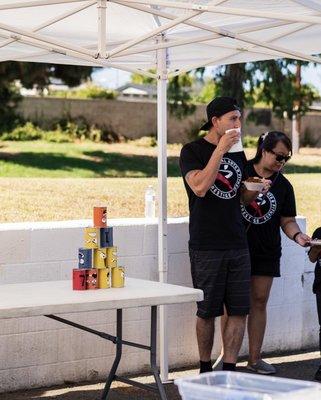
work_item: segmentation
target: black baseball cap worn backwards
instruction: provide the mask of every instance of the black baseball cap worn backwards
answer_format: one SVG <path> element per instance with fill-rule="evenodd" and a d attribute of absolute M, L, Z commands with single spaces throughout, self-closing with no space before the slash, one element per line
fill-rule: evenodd
<path fill-rule="evenodd" d="M 209 130 L 212 126 L 212 121 L 211 121 L 213 117 L 219 117 L 231 111 L 241 111 L 240 108 L 237 103 L 236 99 L 235 99 L 231 97 L 224 96 L 220 97 L 217 97 L 212 100 L 207 106 L 206 108 L 207 116 L 208 121 L 199 129 L 202 130 Z"/>

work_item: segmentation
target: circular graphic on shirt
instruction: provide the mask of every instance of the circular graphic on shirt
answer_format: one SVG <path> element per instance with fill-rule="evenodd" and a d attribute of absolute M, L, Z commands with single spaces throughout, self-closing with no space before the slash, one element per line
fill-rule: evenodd
<path fill-rule="evenodd" d="M 261 224 L 265 223 L 271 219 L 275 212 L 277 207 L 277 203 L 275 197 L 270 191 L 265 194 L 260 193 L 257 198 L 253 201 L 247 206 L 241 205 L 241 209 L 242 215 L 248 222 L 255 224 Z"/>
<path fill-rule="evenodd" d="M 231 199 L 236 195 L 241 183 L 242 177 L 242 173 L 240 168 L 237 163 L 232 160 L 228 158 L 223 158 L 216 179 L 214 183 L 210 188 L 211 192 L 218 197 L 224 199 Z"/>

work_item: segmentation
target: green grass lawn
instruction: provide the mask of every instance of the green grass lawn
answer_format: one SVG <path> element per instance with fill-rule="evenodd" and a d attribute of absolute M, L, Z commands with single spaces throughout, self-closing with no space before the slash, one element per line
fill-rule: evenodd
<path fill-rule="evenodd" d="M 31 141 L 29 142 L 0 142 L 0 172 L 2 177 L 35 177 L 58 178 L 92 178 L 115 177 L 151 177 L 157 175 L 157 149 L 142 145 L 129 143 L 123 144 L 99 144 L 91 142 L 69 143 L 51 143 L 39 141 Z M 169 176 L 179 176 L 178 160 L 177 155 L 170 155 L 173 151 L 169 148 L 168 167 Z"/>
<path fill-rule="evenodd" d="M 101 204 L 107 205 L 109 218 L 140 217 L 144 216 L 144 193 L 147 186 L 152 183 L 157 188 L 157 149 L 149 146 L 143 140 L 134 142 L 114 144 L 97 144 L 89 142 L 82 143 L 52 144 L 45 142 L 0 142 L 0 193 L 1 209 L 0 222 L 42 221 L 91 218 L 91 211 L 93 206 Z M 321 223 L 321 149 L 302 149 L 300 155 L 294 157 L 286 168 L 285 172 L 295 189 L 298 213 L 307 217 L 309 234 Z M 168 150 L 168 215 L 174 217 L 188 214 L 187 199 L 178 167 L 179 145 L 169 145 Z M 254 150 L 250 149 L 246 151 L 249 157 L 253 156 Z"/>

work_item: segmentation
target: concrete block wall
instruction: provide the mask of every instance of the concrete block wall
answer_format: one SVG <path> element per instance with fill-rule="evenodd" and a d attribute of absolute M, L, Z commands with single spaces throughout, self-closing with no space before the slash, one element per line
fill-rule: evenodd
<path fill-rule="evenodd" d="M 115 350 L 113 344 L 97 337 L 43 317 L 0 320 L 0 392 L 58 384 L 68 381 L 92 380 L 105 377 L 112 364 Z M 2 245 L 0 256 L 0 285 L 15 282 L 46 281 L 70 279 L 71 271 L 77 264 L 77 250 L 82 244 L 83 228 L 92 224 L 89 220 L 44 223 L 0 224 L 0 241 Z M 310 285 L 312 275 L 307 264 L 305 251 L 283 237 L 282 278 L 275 280 L 269 306 L 269 320 L 264 348 L 268 351 L 298 349 L 317 344 L 317 320 Z M 119 263 L 125 267 L 127 276 L 153 280 L 158 280 L 157 251 L 157 220 L 147 224 L 145 219 L 109 220 L 114 229 L 114 243 L 118 246 Z M 198 363 L 198 356 L 195 333 L 195 304 L 168 305 L 169 367 Z M 169 219 L 168 234 L 169 267 L 168 280 L 172 284 L 191 285 L 190 270 L 187 250 L 188 232 L 188 218 Z M 149 308 L 124 310 L 124 338 L 148 344 L 150 316 Z M 115 330 L 115 312 L 93 312 L 65 315 L 67 319 L 113 334 Z M 124 347 L 125 361 L 120 366 L 119 373 L 132 373 L 148 370 L 149 354 L 138 349 Z M 220 339 L 217 334 L 213 351 L 213 359 L 220 353 Z M 305 229 L 305 218 L 298 218 L 300 225 Z M 247 353 L 247 343 L 245 339 L 242 352 Z"/>
<path fill-rule="evenodd" d="M 84 118 L 89 125 L 94 125 L 130 139 L 135 139 L 145 136 L 155 135 L 157 130 L 156 117 L 156 101 L 130 101 L 95 99 L 65 99 L 59 98 L 25 97 L 20 104 L 17 111 L 25 120 L 29 120 L 46 127 L 58 122 L 63 118 L 77 119 Z M 190 134 L 196 131 L 205 121 L 206 117 L 205 104 L 198 104 L 193 114 L 180 119 L 168 112 L 167 118 L 168 122 L 167 132 L 169 143 L 185 143 L 191 140 Z M 282 121 L 271 115 L 270 125 L 259 125 L 246 119 L 252 109 L 245 109 L 244 118 L 243 133 L 256 136 L 268 130 L 281 130 L 291 134 L 291 121 Z M 302 135 L 309 133 L 311 145 L 321 147 L 321 136 L 319 130 L 321 115 L 316 112 L 308 112 L 302 119 Z M 130 119 L 130 129 L 127 123 Z"/>

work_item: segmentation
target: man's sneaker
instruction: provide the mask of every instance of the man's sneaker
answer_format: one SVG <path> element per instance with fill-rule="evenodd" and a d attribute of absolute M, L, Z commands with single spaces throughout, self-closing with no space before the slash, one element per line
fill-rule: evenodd
<path fill-rule="evenodd" d="M 321 383 L 321 364 L 320 366 L 316 372 L 314 379 L 317 381 L 320 381 Z"/>
<path fill-rule="evenodd" d="M 213 365 L 213 371 L 222 371 L 223 365 L 223 355 L 221 354 L 220 353 L 219 357 L 218 357 Z"/>
<path fill-rule="evenodd" d="M 248 364 L 246 368 L 251 371 L 255 372 L 259 374 L 263 374 L 267 375 L 274 374 L 277 372 L 276 368 L 272 365 L 260 359 L 257 363 L 253 364 Z"/>

